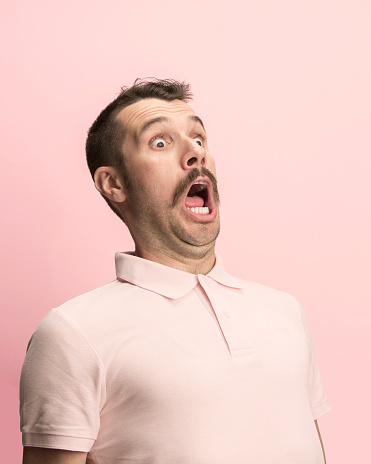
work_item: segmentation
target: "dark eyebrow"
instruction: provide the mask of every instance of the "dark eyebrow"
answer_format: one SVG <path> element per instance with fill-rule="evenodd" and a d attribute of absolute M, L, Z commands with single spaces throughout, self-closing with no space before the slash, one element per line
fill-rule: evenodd
<path fill-rule="evenodd" d="M 142 125 L 142 126 L 139 130 L 136 137 L 138 143 L 141 136 L 146 129 L 153 124 L 161 122 L 168 122 L 171 120 L 167 117 L 161 116 L 163 117 L 158 117 L 151 119 Z"/>
<path fill-rule="evenodd" d="M 204 130 L 205 130 L 205 127 L 202 120 L 198 116 L 194 115 L 193 115 L 189 117 L 191 118 L 190 119 L 196 122 L 200 123 Z"/>
<path fill-rule="evenodd" d="M 139 143 L 140 138 L 143 133 L 147 128 L 156 123 L 165 122 L 171 122 L 170 118 L 164 116 L 160 116 L 149 120 L 145 123 L 142 126 L 139 130 L 137 134 L 136 139 L 137 143 Z M 199 117 L 195 115 L 190 115 L 189 119 L 198 123 L 205 129 L 203 122 Z"/>

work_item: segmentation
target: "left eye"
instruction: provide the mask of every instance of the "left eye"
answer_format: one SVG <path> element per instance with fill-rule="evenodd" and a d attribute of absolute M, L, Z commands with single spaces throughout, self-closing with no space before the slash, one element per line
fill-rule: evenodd
<path fill-rule="evenodd" d="M 196 143 L 200 145 L 201 147 L 203 144 L 203 139 L 200 137 L 195 137 L 194 139 Z"/>
<path fill-rule="evenodd" d="M 162 137 L 157 137 L 151 142 L 151 146 L 154 148 L 164 148 L 166 145 L 166 140 Z"/>

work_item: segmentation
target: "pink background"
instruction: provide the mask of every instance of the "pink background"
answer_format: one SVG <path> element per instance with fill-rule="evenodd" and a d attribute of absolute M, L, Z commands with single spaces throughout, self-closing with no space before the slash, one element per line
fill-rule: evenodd
<path fill-rule="evenodd" d="M 302 302 L 310 322 L 318 362 L 333 411 L 319 420 L 329 463 L 365 462 L 369 459 L 370 377 L 370 279 L 371 241 L 370 201 L 371 5 L 368 0 L 244 0 L 137 1 L 57 0 L 3 0 L 1 7 L 1 139 L 2 265 L 1 352 L 1 461 L 14 464 L 22 459 L 18 412 L 18 379 L 27 343 L 38 322 L 52 308 L 77 295 L 114 279 L 113 252 L 133 249 L 129 234 L 95 191 L 83 156 L 86 130 L 103 107 L 116 96 L 121 86 L 131 84 L 137 76 L 171 77 L 191 82 L 195 97 L 194 107 L 206 123 L 211 149 L 217 161 L 222 204 L 222 232 L 217 246 L 230 273 L 290 292 Z"/>

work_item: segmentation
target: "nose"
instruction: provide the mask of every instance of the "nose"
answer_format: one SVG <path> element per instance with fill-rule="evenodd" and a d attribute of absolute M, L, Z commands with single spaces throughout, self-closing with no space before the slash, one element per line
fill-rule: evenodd
<path fill-rule="evenodd" d="M 197 167 L 197 168 L 206 167 L 206 151 L 203 146 L 199 145 L 195 140 L 191 139 L 185 142 L 184 151 L 182 158 L 182 165 L 183 169 L 188 170 Z"/>

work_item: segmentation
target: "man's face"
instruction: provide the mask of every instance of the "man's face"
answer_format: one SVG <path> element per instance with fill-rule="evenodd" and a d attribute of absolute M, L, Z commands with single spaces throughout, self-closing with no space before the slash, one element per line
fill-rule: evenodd
<path fill-rule="evenodd" d="M 187 104 L 179 100 L 169 102 L 157 99 L 145 99 L 131 105 L 121 111 L 116 118 L 125 126 L 125 137 L 122 149 L 125 159 L 126 169 L 131 181 L 130 186 L 126 186 L 127 199 L 121 206 L 127 224 L 137 246 L 142 247 L 151 247 L 168 255 L 180 254 L 184 256 L 203 253 L 212 248 L 219 232 L 219 219 L 218 196 L 215 177 L 215 162 L 208 150 L 205 130 L 200 119 Z"/>

